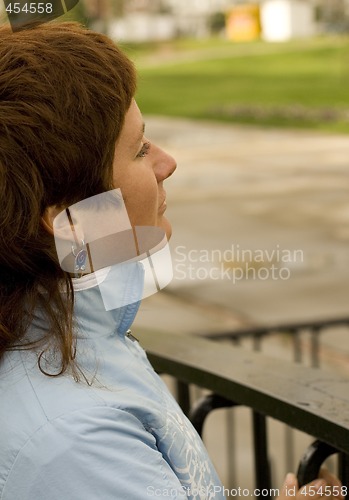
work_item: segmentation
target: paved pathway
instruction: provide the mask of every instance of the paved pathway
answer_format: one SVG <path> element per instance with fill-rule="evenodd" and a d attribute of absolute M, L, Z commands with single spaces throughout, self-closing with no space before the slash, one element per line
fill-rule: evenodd
<path fill-rule="evenodd" d="M 178 159 L 178 169 L 172 179 L 167 182 L 168 200 L 168 216 L 172 221 L 174 230 L 171 244 L 175 274 L 171 286 L 152 300 L 166 309 L 182 311 L 181 317 L 175 321 L 163 319 L 172 329 L 181 328 L 190 331 L 222 329 L 239 324 L 261 324 L 285 321 L 307 320 L 348 315 L 349 261 L 349 137 L 306 132 L 272 130 L 206 123 L 175 119 L 147 117 L 147 135 L 172 153 Z M 202 306 L 207 310 L 207 318 L 193 312 Z M 150 325 L 147 320 L 148 314 L 140 315 L 140 321 Z M 182 307 L 183 301 L 193 307 Z M 151 298 L 145 308 L 150 308 Z"/>

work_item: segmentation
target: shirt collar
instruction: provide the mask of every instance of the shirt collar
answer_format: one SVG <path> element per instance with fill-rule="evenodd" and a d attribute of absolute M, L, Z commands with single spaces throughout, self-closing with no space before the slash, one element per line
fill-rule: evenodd
<path fill-rule="evenodd" d="M 143 266 L 138 262 L 119 264 L 73 280 L 75 295 L 74 315 L 78 325 L 77 337 L 86 334 L 90 337 L 103 336 L 118 334 L 124 336 L 134 320 L 139 307 L 143 292 L 144 276 Z"/>

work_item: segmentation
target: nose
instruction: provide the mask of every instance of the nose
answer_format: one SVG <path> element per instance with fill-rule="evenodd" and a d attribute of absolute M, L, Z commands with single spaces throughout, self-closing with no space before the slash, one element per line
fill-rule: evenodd
<path fill-rule="evenodd" d="M 177 162 L 173 157 L 157 146 L 155 146 L 156 149 L 154 157 L 154 170 L 156 178 L 158 183 L 164 181 L 173 174 L 177 167 Z"/>

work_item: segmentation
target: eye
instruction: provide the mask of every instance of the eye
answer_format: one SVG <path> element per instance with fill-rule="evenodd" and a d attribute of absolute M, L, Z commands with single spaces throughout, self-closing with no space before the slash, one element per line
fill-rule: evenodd
<path fill-rule="evenodd" d="M 142 146 L 141 150 L 140 151 L 137 155 L 136 158 L 144 157 L 148 154 L 150 147 L 150 142 L 145 142 Z"/>

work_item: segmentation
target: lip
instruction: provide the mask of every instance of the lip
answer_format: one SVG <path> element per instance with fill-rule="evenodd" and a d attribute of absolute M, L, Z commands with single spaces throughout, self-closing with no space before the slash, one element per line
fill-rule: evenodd
<path fill-rule="evenodd" d="M 161 193 L 161 201 L 158 206 L 158 210 L 159 212 L 163 212 L 165 211 L 167 207 L 166 198 L 166 191 L 162 190 Z"/>
<path fill-rule="evenodd" d="M 166 197 L 160 205 L 158 209 L 158 212 L 161 213 L 165 212 L 165 211 L 167 207 L 166 199 Z"/>

